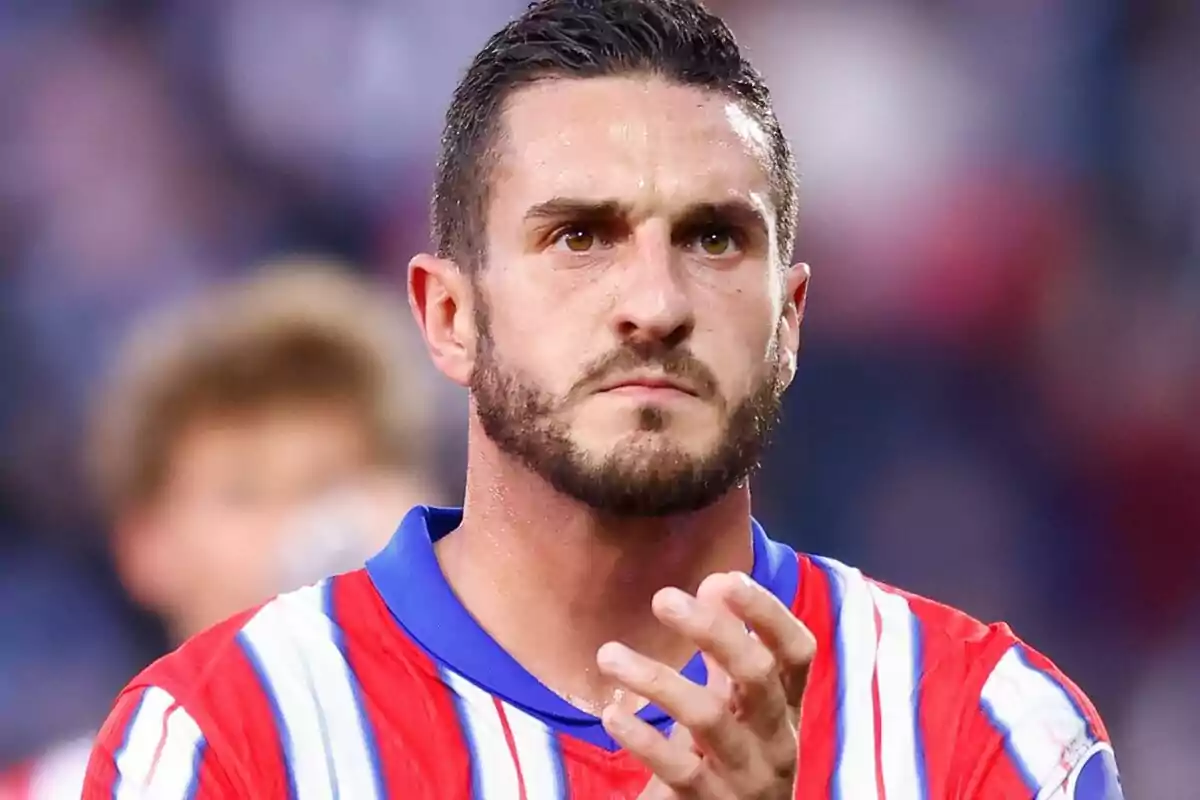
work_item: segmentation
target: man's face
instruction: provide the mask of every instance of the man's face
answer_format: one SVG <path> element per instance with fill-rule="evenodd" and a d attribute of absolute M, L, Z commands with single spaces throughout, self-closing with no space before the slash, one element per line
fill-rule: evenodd
<path fill-rule="evenodd" d="M 517 92 L 507 105 L 487 224 L 487 265 L 475 280 L 475 311 L 478 345 L 471 386 L 476 411 L 486 435 L 561 490 L 602 511 L 623 515 L 654 516 L 696 510 L 718 499 L 753 470 L 793 372 L 799 314 L 790 302 L 803 295 L 803 272 L 780 269 L 769 174 L 768 141 L 759 125 L 734 102 L 713 93 L 651 79 L 548 80 Z"/>
<path fill-rule="evenodd" d="M 367 429 L 359 416 L 340 406 L 318 404 L 274 405 L 255 412 L 199 418 L 184 430 L 170 454 L 170 465 L 163 489 L 130 530 L 119 539 L 124 576 L 134 594 L 172 623 L 178 636 L 187 636 L 292 586 L 279 585 L 286 554 L 304 546 L 301 515 L 328 492 L 362 483 L 374 475 L 375 462 Z M 369 546 L 378 547 L 395 526 L 399 513 Z"/>

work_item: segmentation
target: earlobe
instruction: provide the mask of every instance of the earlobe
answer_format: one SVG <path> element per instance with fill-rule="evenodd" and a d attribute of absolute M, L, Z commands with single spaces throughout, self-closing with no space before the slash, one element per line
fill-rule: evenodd
<path fill-rule="evenodd" d="M 795 376 L 800 345 L 800 330 L 804 317 L 810 273 L 809 265 L 803 263 L 797 263 L 790 268 L 785 279 L 785 302 L 782 319 L 781 346 L 784 352 L 784 377 L 785 385 L 790 383 Z"/>
<path fill-rule="evenodd" d="M 410 261 L 408 271 L 408 296 L 410 308 L 435 366 L 452 381 L 464 386 L 468 385 L 474 364 L 475 340 L 469 282 L 453 261 L 426 254 L 419 254 Z"/>
<path fill-rule="evenodd" d="M 790 304 L 789 311 L 795 315 L 797 325 L 802 322 L 806 303 L 807 293 L 811 271 L 809 265 L 805 263 L 797 263 L 790 268 L 786 280 L 786 297 Z"/>

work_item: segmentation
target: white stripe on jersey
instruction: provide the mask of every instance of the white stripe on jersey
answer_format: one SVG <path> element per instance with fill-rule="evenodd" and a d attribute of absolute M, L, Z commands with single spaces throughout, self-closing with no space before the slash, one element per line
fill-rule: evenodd
<path fill-rule="evenodd" d="M 834 785 L 835 798 L 846 800 L 877 797 L 873 685 L 876 662 L 876 637 L 875 608 L 867 582 L 858 570 L 831 559 L 819 558 L 818 562 L 825 568 L 840 598 L 840 612 L 836 627 L 839 688 L 839 730 L 841 734 Z"/>
<path fill-rule="evenodd" d="M 60 800 L 80 797 L 83 790 L 85 773 L 93 743 L 94 735 L 59 745 L 38 759 L 30 779 L 29 800 Z"/>
<path fill-rule="evenodd" d="M 923 800 L 925 793 L 921 784 L 922 766 L 918 763 L 916 705 L 916 685 L 919 680 L 914 626 L 915 620 L 906 598 L 886 591 L 869 582 L 870 591 L 879 615 L 881 624 L 877 660 L 877 679 L 879 695 L 881 734 L 881 749 L 880 756 L 885 793 L 888 800 Z"/>
<path fill-rule="evenodd" d="M 994 727 L 1004 736 L 1007 748 L 1030 789 L 1039 799 L 1049 797 L 1059 790 L 1071 767 L 1092 743 L 1087 721 L 1062 686 L 1043 672 L 1027 663 L 1018 645 L 1013 645 L 1000 659 L 984 684 L 981 702 Z"/>
<path fill-rule="evenodd" d="M 512 732 L 528 798 L 555 800 L 566 797 L 566 780 L 558 741 L 554 732 L 541 721 L 503 701 L 501 707 Z"/>
<path fill-rule="evenodd" d="M 353 675 L 337 643 L 337 635 L 325 607 L 327 581 L 279 597 L 264 606 L 245 625 L 240 635 L 277 712 L 289 775 L 297 800 L 334 797 L 350 800 L 378 798 L 378 778 L 365 723 L 360 716 Z"/>
<path fill-rule="evenodd" d="M 511 800 L 520 796 L 521 779 L 528 798 L 555 800 L 566 796 L 565 777 L 560 753 L 554 733 L 542 722 L 492 695 L 469 680 L 448 669 L 442 669 L 443 678 L 455 697 L 472 764 L 474 800 Z M 513 736 L 516 754 L 510 748 L 504 730 L 505 719 Z"/>
<path fill-rule="evenodd" d="M 151 686 L 144 691 L 138 707 L 127 727 L 125 740 L 114 756 L 118 775 L 114 790 L 114 800 L 134 799 L 173 800 L 193 797 L 198 779 L 197 772 L 204 745 L 204 738 L 198 725 L 167 691 Z"/>

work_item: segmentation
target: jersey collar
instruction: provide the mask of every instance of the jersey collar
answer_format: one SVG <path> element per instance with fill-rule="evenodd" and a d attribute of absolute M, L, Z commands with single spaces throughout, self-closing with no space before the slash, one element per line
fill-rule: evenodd
<path fill-rule="evenodd" d="M 533 677 L 488 634 L 465 609 L 447 583 L 434 554 L 433 543 L 457 528 L 462 523 L 462 509 L 417 506 L 408 513 L 387 547 L 367 562 L 367 571 L 373 583 L 399 625 L 431 658 L 559 730 L 612 751 L 618 747 L 602 728 L 597 717 L 572 706 Z M 751 577 L 791 608 L 795 599 L 799 577 L 797 555 L 787 546 L 770 540 L 757 522 L 751 519 L 750 532 L 753 540 L 754 564 Z M 698 654 L 683 668 L 683 675 L 703 685 L 707 676 L 704 660 Z M 638 713 L 642 719 L 665 731 L 671 722 L 667 714 L 653 705 Z"/>

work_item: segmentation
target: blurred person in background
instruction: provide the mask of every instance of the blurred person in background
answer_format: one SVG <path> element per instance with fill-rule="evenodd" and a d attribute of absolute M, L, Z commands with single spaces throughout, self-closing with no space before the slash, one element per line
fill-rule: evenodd
<path fill-rule="evenodd" d="M 332 572 L 355 568 L 387 541 L 407 507 L 437 498 L 438 492 L 426 470 L 428 399 L 422 366 L 414 365 L 403 318 L 366 283 L 331 265 L 307 261 L 274 263 L 262 273 L 203 294 L 143 321 L 124 348 L 95 417 L 91 475 L 111 522 L 113 556 L 123 582 L 133 599 L 162 618 L 176 644 L 235 612 Z M 83 736 L 0 780 L 0 798 L 79 798 L 91 739 Z"/>

